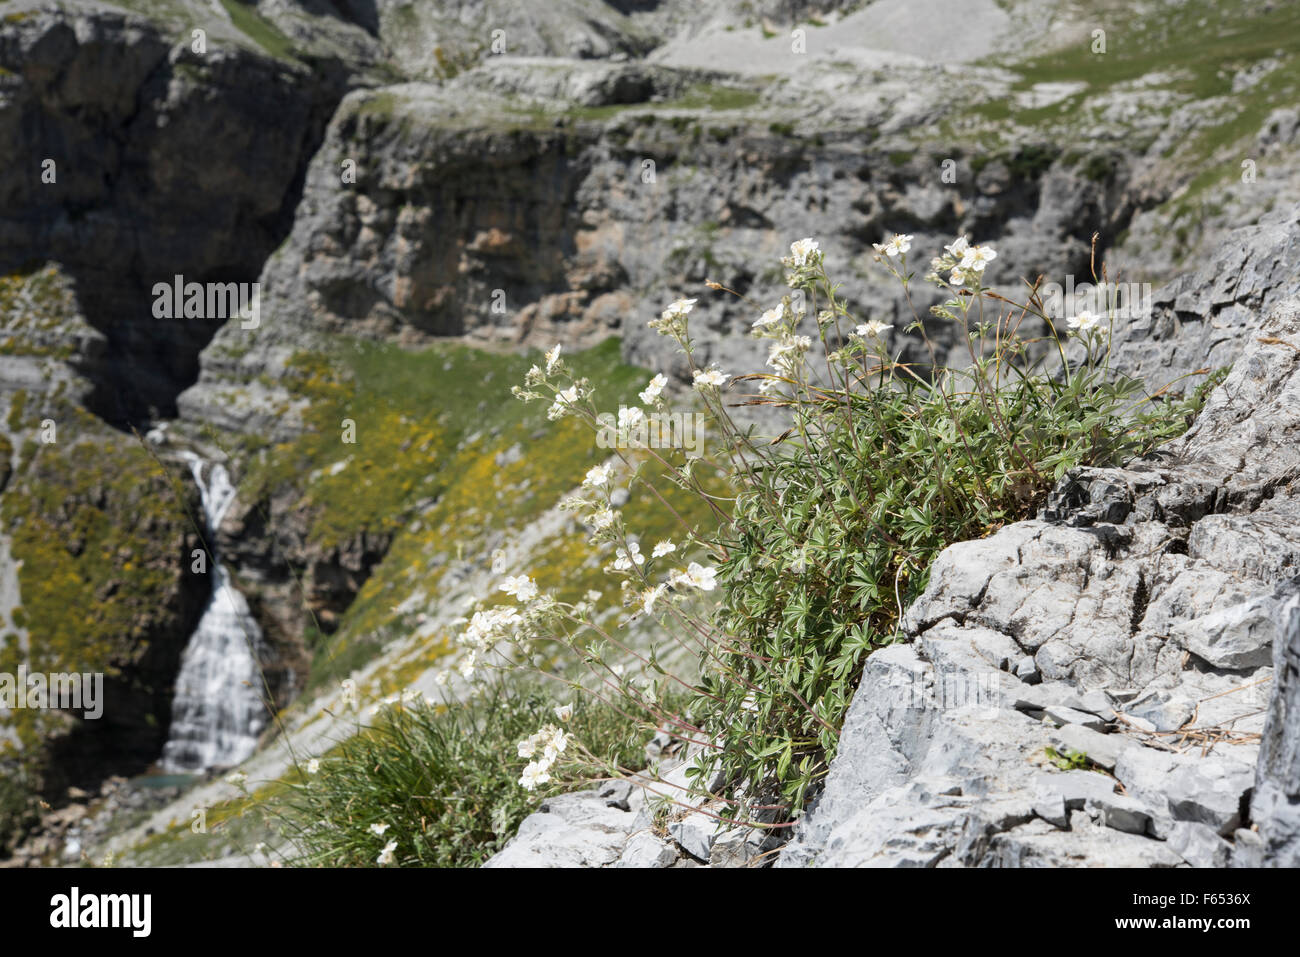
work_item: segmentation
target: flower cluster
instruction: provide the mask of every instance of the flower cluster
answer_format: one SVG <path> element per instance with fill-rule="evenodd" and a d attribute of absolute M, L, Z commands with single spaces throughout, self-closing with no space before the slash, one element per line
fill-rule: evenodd
<path fill-rule="evenodd" d="M 679 339 L 683 338 L 686 333 L 687 319 L 697 301 L 696 299 L 678 299 L 669 304 L 662 312 L 659 320 L 653 320 L 648 323 L 649 327 L 663 335 Z"/>
<path fill-rule="evenodd" d="M 722 388 L 731 377 L 714 366 L 712 366 L 705 370 L 695 370 L 693 376 L 695 388 L 702 392 L 710 392 Z"/>
<path fill-rule="evenodd" d="M 816 265 L 821 261 L 822 255 L 819 249 L 819 243 L 810 238 L 805 238 L 790 244 L 791 256 L 781 259 L 784 265 L 799 268 Z"/>
<path fill-rule="evenodd" d="M 963 286 L 971 288 L 979 288 L 982 284 L 983 274 L 988 263 L 997 257 L 997 252 L 989 245 L 972 245 L 965 236 L 960 236 L 951 244 L 944 247 L 945 254 L 931 261 L 932 272 L 931 277 L 937 280 L 942 272 L 950 272 L 948 283 L 953 286 Z"/>
<path fill-rule="evenodd" d="M 881 255 L 891 258 L 897 258 L 904 255 L 910 250 L 913 235 L 895 234 L 883 244 L 872 244 L 878 261 Z"/>
<path fill-rule="evenodd" d="M 803 357 L 811 347 L 811 337 L 800 335 L 786 335 L 772 344 L 766 364 L 780 374 L 789 377 L 796 377 L 803 361 Z"/>
<path fill-rule="evenodd" d="M 517 745 L 518 756 L 529 760 L 518 783 L 530 791 L 550 780 L 550 771 L 559 757 L 567 748 L 570 737 L 565 731 L 550 724 L 544 726 L 537 732 Z"/>
<path fill-rule="evenodd" d="M 644 390 L 639 393 L 640 400 L 648 405 L 657 406 L 661 404 L 660 399 L 662 393 L 667 384 L 667 378 L 661 373 L 655 375 L 649 382 Z"/>

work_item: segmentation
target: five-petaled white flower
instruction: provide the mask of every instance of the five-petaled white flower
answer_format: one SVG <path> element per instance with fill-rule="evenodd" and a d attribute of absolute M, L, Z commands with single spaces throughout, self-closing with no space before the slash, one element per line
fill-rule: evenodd
<path fill-rule="evenodd" d="M 532 762 L 527 765 L 524 770 L 519 782 L 526 790 L 532 791 L 539 785 L 550 781 L 549 766 L 543 762 Z"/>
<path fill-rule="evenodd" d="M 864 338 L 878 338 L 885 332 L 893 328 L 893 325 L 884 323 L 877 320 L 873 320 L 857 326 L 855 331 L 858 336 Z"/>
<path fill-rule="evenodd" d="M 1102 322 L 1102 317 L 1088 310 L 1083 310 L 1067 321 L 1068 327 L 1072 330 L 1082 333 L 1092 330 Z"/>
<path fill-rule="evenodd" d="M 548 374 L 552 373 L 559 359 L 562 347 L 562 344 L 556 344 L 553 348 L 545 353 L 546 367 L 546 371 Z"/>
<path fill-rule="evenodd" d="M 572 717 L 573 713 L 573 709 L 572 705 L 563 705 L 555 707 L 554 712 L 558 720 L 562 722 L 568 722 Z"/>
<path fill-rule="evenodd" d="M 805 238 L 790 244 L 791 256 L 795 266 L 805 266 L 817 252 L 820 244 L 810 238 Z"/>
<path fill-rule="evenodd" d="M 394 863 L 395 858 L 394 853 L 397 846 L 397 841 L 390 841 L 385 846 L 379 855 L 376 859 L 376 863 L 382 866 Z"/>
<path fill-rule="evenodd" d="M 611 477 L 612 469 L 608 464 L 602 464 L 593 467 L 587 472 L 583 484 L 584 487 L 588 487 L 597 488 L 602 487 L 608 483 Z"/>
<path fill-rule="evenodd" d="M 684 572 L 680 573 L 675 580 L 676 584 L 685 585 L 697 588 L 703 591 L 712 591 L 716 586 L 716 569 L 711 567 L 704 567 L 692 561 Z"/>
<path fill-rule="evenodd" d="M 319 759 L 313 758 L 308 763 L 306 768 L 307 774 L 314 775 L 318 773 L 320 769 L 320 763 Z"/>
<path fill-rule="evenodd" d="M 752 325 L 753 330 L 758 330 L 776 325 L 783 320 L 785 313 L 785 307 L 784 303 L 778 303 L 775 307 L 763 313 Z"/>
<path fill-rule="evenodd" d="M 650 381 L 645 388 L 639 395 L 641 401 L 649 405 L 654 403 L 660 396 L 667 383 L 666 377 L 662 374 L 656 374 Z"/>
<path fill-rule="evenodd" d="M 678 299 L 669 304 L 662 314 L 663 319 L 681 318 L 687 316 L 692 310 L 698 299 Z"/>
<path fill-rule="evenodd" d="M 706 388 L 720 388 L 728 382 L 729 376 L 716 368 L 710 368 L 706 370 L 694 370 L 694 382 L 695 388 L 702 390 Z"/>
<path fill-rule="evenodd" d="M 955 286 L 973 285 L 978 283 L 979 279 L 979 275 L 978 271 L 965 269 L 961 266 L 957 264 L 952 270 L 949 280 L 950 285 Z"/>
<path fill-rule="evenodd" d="M 670 541 L 660 541 L 652 548 L 652 558 L 659 558 L 676 550 L 676 545 Z"/>
<path fill-rule="evenodd" d="M 969 276 L 970 271 L 983 272 L 987 264 L 997 257 L 997 253 L 992 247 L 985 245 L 983 246 L 971 246 L 966 249 L 961 259 L 960 266 Z"/>
<path fill-rule="evenodd" d="M 618 414 L 617 427 L 621 433 L 639 428 L 645 422 L 645 413 L 638 407 L 621 407 Z"/>
<path fill-rule="evenodd" d="M 368 830 L 373 834 L 381 838 L 389 828 L 391 826 L 386 823 L 374 823 L 369 826 Z"/>
<path fill-rule="evenodd" d="M 910 251 L 913 235 L 895 234 L 884 244 L 872 244 L 876 251 L 892 258 L 897 257 Z"/>
<path fill-rule="evenodd" d="M 499 589 L 523 602 L 529 601 L 537 596 L 538 588 L 531 578 L 527 576 L 515 576 L 506 578 L 499 587 Z"/>
<path fill-rule="evenodd" d="M 641 553 L 639 543 L 634 541 L 627 545 L 627 554 L 618 556 L 613 564 L 616 570 L 628 570 L 632 568 L 634 564 L 639 566 L 644 563 L 645 559 Z"/>

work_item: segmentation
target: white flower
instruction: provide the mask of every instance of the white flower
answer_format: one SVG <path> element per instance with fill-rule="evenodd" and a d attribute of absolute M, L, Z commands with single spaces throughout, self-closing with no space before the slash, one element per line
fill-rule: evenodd
<path fill-rule="evenodd" d="M 514 628 L 524 619 L 513 606 L 504 606 L 499 608 L 474 612 L 465 630 L 458 639 L 459 643 L 476 651 L 486 652 L 498 641 L 509 638 Z"/>
<path fill-rule="evenodd" d="M 573 709 L 571 705 L 563 705 L 555 707 L 554 712 L 558 720 L 562 722 L 567 722 L 572 719 Z"/>
<path fill-rule="evenodd" d="M 618 414 L 617 428 L 622 432 L 633 430 L 639 427 L 645 420 L 645 414 L 639 407 L 621 407 Z"/>
<path fill-rule="evenodd" d="M 566 750 L 569 737 L 563 730 L 550 725 L 545 725 L 539 733 L 544 747 L 543 757 L 548 767 Z"/>
<path fill-rule="evenodd" d="M 991 246 L 971 246 L 965 250 L 960 263 L 961 268 L 968 274 L 972 271 L 977 272 L 983 272 L 987 264 L 997 257 L 996 251 Z"/>
<path fill-rule="evenodd" d="M 979 275 L 977 271 L 968 271 L 959 265 L 954 267 L 949 278 L 950 285 L 959 286 L 978 283 Z"/>
<path fill-rule="evenodd" d="M 634 564 L 639 566 L 644 563 L 645 559 L 640 550 L 639 542 L 634 541 L 629 543 L 626 550 L 628 554 L 619 556 L 613 564 L 616 570 L 628 570 L 632 568 Z"/>
<path fill-rule="evenodd" d="M 539 785 L 549 781 L 548 765 L 542 762 L 532 762 L 526 766 L 518 783 L 527 790 L 532 791 Z"/>
<path fill-rule="evenodd" d="M 608 508 L 602 507 L 591 515 L 589 519 L 589 523 L 594 530 L 600 531 L 610 527 L 614 522 L 616 517 L 613 511 Z"/>
<path fill-rule="evenodd" d="M 548 418 L 554 420 L 563 417 L 574 406 L 580 401 L 580 394 L 577 386 L 571 386 L 557 394 L 552 406 L 548 411 Z"/>
<path fill-rule="evenodd" d="M 690 313 L 698 300 L 696 299 L 678 299 L 669 304 L 660 316 L 666 320 L 670 320 L 676 318 L 684 318 Z"/>
<path fill-rule="evenodd" d="M 648 614 L 652 613 L 656 602 L 666 589 L 666 585 L 660 585 L 643 591 L 640 597 L 644 613 Z"/>
<path fill-rule="evenodd" d="M 811 347 L 811 339 L 807 336 L 787 337 L 772 345 L 767 363 L 770 367 L 786 375 L 793 375 L 796 371 L 801 358 Z"/>
<path fill-rule="evenodd" d="M 811 258 L 818 252 L 819 244 L 811 238 L 805 238 L 790 244 L 791 256 L 795 266 L 805 266 Z"/>
<path fill-rule="evenodd" d="M 1089 331 L 1097 327 L 1102 321 L 1102 317 L 1088 310 L 1083 310 L 1067 321 L 1068 326 L 1070 329 L 1081 333 Z"/>
<path fill-rule="evenodd" d="M 377 858 L 376 863 L 382 866 L 394 863 L 394 852 L 397 846 L 397 841 L 390 841 L 385 846 Z"/>
<path fill-rule="evenodd" d="M 944 247 L 946 251 L 953 257 L 959 260 L 964 256 L 969 246 L 967 238 L 963 235 L 958 237 L 952 244 Z"/>
<path fill-rule="evenodd" d="M 391 825 L 385 823 L 370 824 L 368 829 L 371 833 L 379 837 L 382 837 Z"/>
<path fill-rule="evenodd" d="M 611 467 L 607 464 L 602 464 L 592 468 L 587 472 L 583 482 L 583 487 L 595 488 L 602 487 L 608 483 L 612 472 Z"/>
<path fill-rule="evenodd" d="M 652 558 L 659 558 L 676 550 L 676 545 L 670 541 L 661 541 L 654 546 L 652 550 Z"/>
<path fill-rule="evenodd" d="M 645 388 L 639 395 L 641 401 L 649 405 L 654 403 L 659 397 L 667 383 L 666 377 L 662 374 L 657 374 L 650 381 Z"/>
<path fill-rule="evenodd" d="M 267 845 L 263 842 L 258 842 L 253 849 L 254 853 L 260 853 L 264 854 L 267 853 Z"/>
<path fill-rule="evenodd" d="M 866 323 L 858 325 L 855 331 L 858 336 L 865 338 L 878 338 L 883 333 L 893 328 L 893 324 L 886 324 L 877 320 L 872 320 Z"/>
<path fill-rule="evenodd" d="M 241 789 L 244 787 L 248 779 L 247 774 L 241 771 L 235 771 L 226 776 L 225 781 L 229 784 Z"/>
<path fill-rule="evenodd" d="M 684 572 L 679 574 L 675 580 L 676 584 L 685 585 L 697 588 L 703 591 L 712 591 L 716 586 L 716 569 L 711 567 L 706 568 L 692 561 Z"/>
<path fill-rule="evenodd" d="M 556 344 L 551 350 L 545 353 L 546 367 L 546 371 L 548 374 L 552 373 L 559 359 L 562 347 L 561 344 Z"/>
<path fill-rule="evenodd" d="M 517 751 L 518 757 L 528 759 L 532 758 L 536 751 L 537 746 L 536 735 L 517 743 Z"/>
<path fill-rule="evenodd" d="M 756 331 L 773 326 L 781 322 L 784 317 L 785 311 L 785 307 L 784 303 L 778 303 L 775 307 L 763 313 L 760 318 L 754 321 L 752 328 Z"/>
<path fill-rule="evenodd" d="M 417 702 L 423 698 L 423 692 L 418 689 L 410 688 L 402 692 L 401 699 L 404 704 L 409 704 Z"/>
<path fill-rule="evenodd" d="M 718 369 L 712 368 L 706 370 L 694 370 L 694 384 L 696 389 L 703 391 L 708 388 L 720 388 L 728 381 L 729 376 Z"/>
<path fill-rule="evenodd" d="M 306 770 L 309 775 L 314 775 L 318 773 L 320 769 L 320 763 L 319 759 L 313 758 L 307 764 Z"/>
<path fill-rule="evenodd" d="M 527 576 L 515 576 L 506 578 L 499 587 L 499 590 L 508 594 L 523 602 L 530 601 L 538 595 L 538 588 L 531 578 Z"/>
<path fill-rule="evenodd" d="M 457 666 L 458 671 L 462 677 L 468 679 L 472 677 L 475 671 L 477 654 L 475 651 L 470 651 L 461 659 Z"/>
<path fill-rule="evenodd" d="M 873 244 L 873 248 L 879 253 L 882 253 L 890 258 L 894 258 L 909 251 L 911 247 L 912 235 L 895 234 L 884 244 Z"/>

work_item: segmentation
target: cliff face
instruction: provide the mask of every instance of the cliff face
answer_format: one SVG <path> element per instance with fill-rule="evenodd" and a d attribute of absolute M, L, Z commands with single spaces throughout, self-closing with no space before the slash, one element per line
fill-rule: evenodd
<path fill-rule="evenodd" d="M 153 317 L 153 285 L 181 274 L 189 281 L 252 281 L 291 221 L 303 170 L 344 87 L 340 67 L 318 62 L 315 69 L 242 46 L 216 23 L 202 54 L 181 25 L 95 5 L 68 8 L 36 3 L 9 3 L 0 35 L 0 98 L 0 164 L 14 172 L 0 189 L 0 269 L 6 271 L 54 260 L 75 283 L 87 320 L 104 335 L 104 349 L 83 370 L 95 386 L 86 406 L 97 415 L 118 424 L 174 415 L 176 394 L 198 374 L 198 354 L 225 317 L 161 322 Z"/>
<path fill-rule="evenodd" d="M 27 710 L 7 711 L 0 722 L 0 762 L 11 776 L 21 768 L 32 784 L 57 799 L 68 785 L 93 785 L 106 774 L 141 771 L 154 759 L 167 733 L 171 691 L 185 635 L 194 627 L 207 592 L 207 576 L 190 574 L 191 552 L 202 544 L 199 531 L 189 519 L 198 507 L 194 491 L 173 478 L 136 437 L 109 428 L 81 406 L 95 387 L 79 370 L 95 366 L 106 342 L 84 317 L 74 283 L 56 264 L 46 264 L 0 278 L 0 323 L 6 331 L 0 365 L 0 452 L 4 467 L 0 490 L 0 672 L 13 676 L 21 664 L 34 673 L 104 673 L 103 717 L 83 722 L 76 713 Z"/>
<path fill-rule="evenodd" d="M 83 722 L 71 714 L 14 713 L 5 716 L 6 768 L 21 764 L 47 795 L 58 800 L 68 785 L 93 785 L 107 774 L 142 772 L 155 759 L 166 736 L 177 663 L 208 592 L 207 575 L 191 572 L 192 552 L 203 543 L 195 490 L 126 428 L 175 413 L 175 396 L 198 375 L 198 356 L 224 318 L 160 321 L 153 314 L 153 285 L 180 274 L 192 281 L 255 279 L 267 254 L 288 229 L 305 165 L 346 83 L 338 61 L 322 55 L 313 66 L 260 49 L 208 6 L 152 5 L 147 15 L 111 5 L 9 2 L 0 13 L 0 183 L 0 301 L 4 482 L 0 612 L 6 627 L 0 671 L 105 672 L 104 718 Z M 192 30 L 202 28 L 207 45 L 197 53 Z"/>

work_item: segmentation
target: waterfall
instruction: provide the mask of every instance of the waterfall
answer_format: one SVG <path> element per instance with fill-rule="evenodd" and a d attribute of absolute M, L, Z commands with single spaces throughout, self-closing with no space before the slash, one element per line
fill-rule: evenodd
<path fill-rule="evenodd" d="M 190 771 L 236 764 L 252 754 L 267 717 L 260 691 L 261 679 L 254 649 L 260 645 L 262 636 L 243 595 L 234 587 L 216 549 L 216 532 L 236 493 L 223 465 L 213 462 L 206 482 L 204 476 L 205 460 L 187 451 L 183 454 L 199 487 L 206 524 L 211 568 L 212 592 L 197 627 L 184 650 L 173 696 L 171 728 L 160 762 L 165 771 Z"/>

